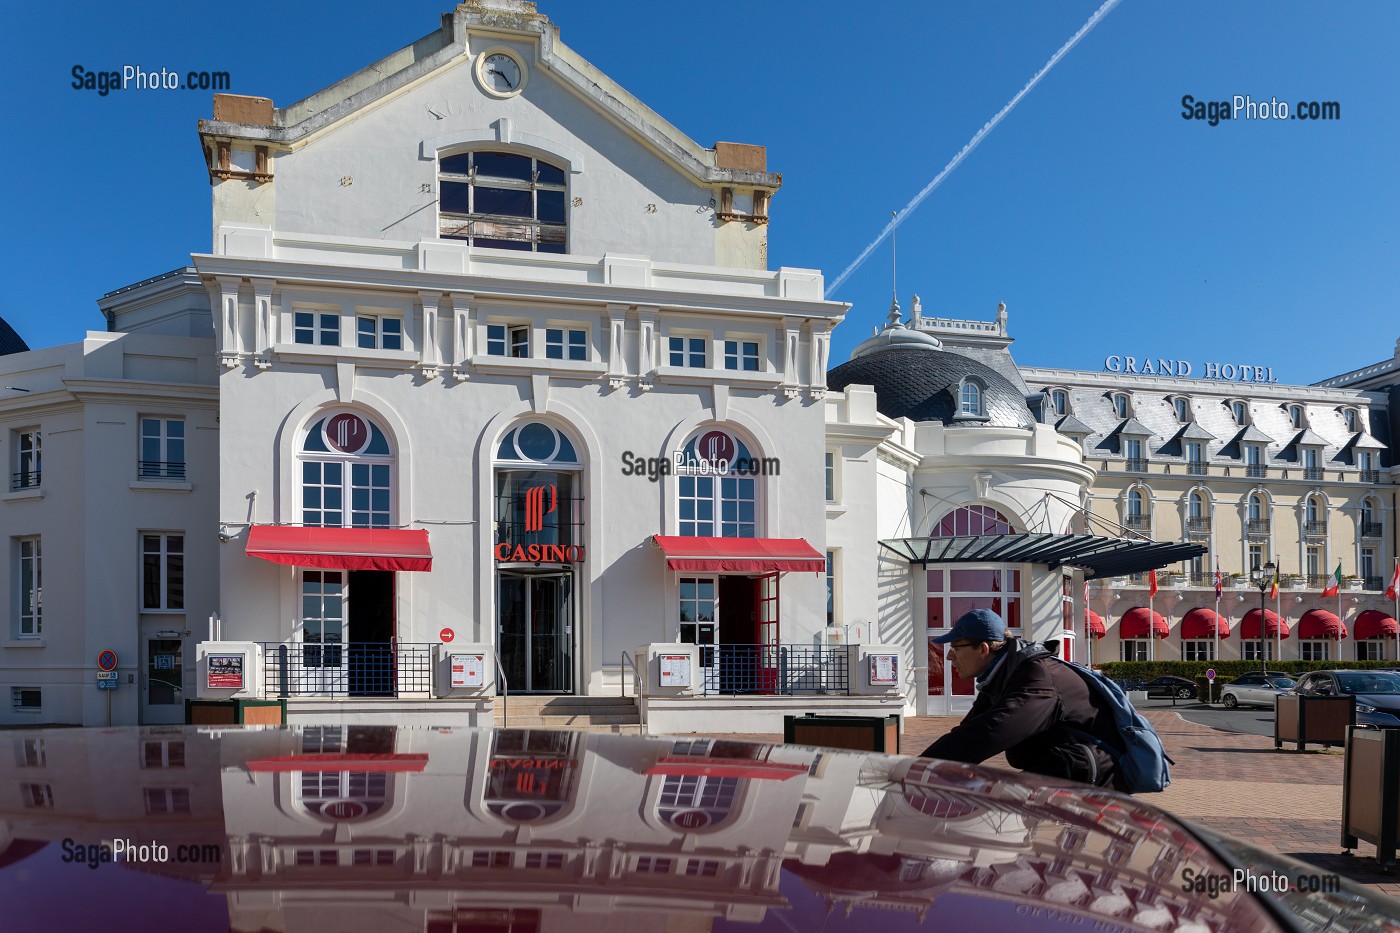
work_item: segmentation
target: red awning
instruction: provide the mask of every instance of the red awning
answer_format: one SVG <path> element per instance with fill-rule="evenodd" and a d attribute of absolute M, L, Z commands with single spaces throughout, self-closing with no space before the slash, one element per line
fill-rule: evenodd
<path fill-rule="evenodd" d="M 1260 640 L 1260 610 L 1252 609 L 1245 614 L 1241 621 L 1239 636 L 1242 640 Z M 1270 610 L 1265 610 L 1264 621 L 1265 636 L 1272 639 L 1281 634 L 1281 639 L 1288 639 L 1290 635 L 1289 625 L 1274 612 Z"/>
<path fill-rule="evenodd" d="M 1088 610 L 1088 624 L 1089 632 L 1093 637 L 1098 638 L 1106 637 L 1106 626 L 1101 617 L 1092 610 Z"/>
<path fill-rule="evenodd" d="M 314 568 L 347 570 L 430 571 L 433 564 L 427 530 L 365 528 L 292 527 L 255 525 L 250 529 L 246 553 L 275 563 Z"/>
<path fill-rule="evenodd" d="M 1314 609 L 1303 614 L 1299 621 L 1298 635 L 1300 639 L 1334 639 L 1345 638 L 1347 634 L 1346 626 L 1336 614 L 1320 609 Z"/>
<path fill-rule="evenodd" d="M 349 753 L 311 753 L 259 759 L 248 761 L 246 767 L 251 772 L 316 772 L 320 771 L 371 772 L 423 772 L 428 760 L 427 754 Z"/>
<path fill-rule="evenodd" d="M 715 758 L 695 756 L 667 756 L 659 759 L 656 764 L 645 771 L 644 775 L 727 777 L 766 780 L 786 780 L 809 771 L 809 765 L 749 759 Z"/>
<path fill-rule="evenodd" d="M 694 572 L 766 573 L 781 571 L 824 573 L 826 569 L 825 558 L 804 539 L 694 537 L 654 535 L 653 539 L 665 554 L 668 570 Z"/>
<path fill-rule="evenodd" d="M 1394 618 L 1378 610 L 1371 609 L 1360 613 L 1354 623 L 1355 627 L 1354 636 L 1357 640 L 1379 638 L 1400 635 L 1400 623 Z"/>
<path fill-rule="evenodd" d="M 1158 638 L 1166 638 L 1169 633 L 1169 626 L 1162 615 L 1145 607 L 1136 607 L 1125 613 L 1120 620 L 1119 637 L 1123 639 L 1144 638 L 1149 636 L 1149 631 Z"/>
<path fill-rule="evenodd" d="M 1228 622 L 1211 608 L 1197 607 L 1187 612 L 1183 618 L 1180 627 L 1180 638 L 1185 639 L 1212 639 L 1216 637 L 1227 638 L 1230 633 Z"/>

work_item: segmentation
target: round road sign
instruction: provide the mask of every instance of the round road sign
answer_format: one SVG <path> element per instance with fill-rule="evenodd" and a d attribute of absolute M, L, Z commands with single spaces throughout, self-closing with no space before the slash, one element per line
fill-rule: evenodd
<path fill-rule="evenodd" d="M 453 641 L 455 637 L 455 631 L 451 628 L 443 628 L 440 633 L 440 640 L 445 643 L 449 643 Z"/>
<path fill-rule="evenodd" d="M 1207 670 L 1205 675 L 1208 681 L 1213 681 L 1216 677 L 1216 673 L 1213 668 Z"/>
<path fill-rule="evenodd" d="M 97 658 L 97 663 L 100 670 L 105 671 L 112 671 L 116 669 L 118 662 L 116 653 L 109 649 L 101 651 Z"/>

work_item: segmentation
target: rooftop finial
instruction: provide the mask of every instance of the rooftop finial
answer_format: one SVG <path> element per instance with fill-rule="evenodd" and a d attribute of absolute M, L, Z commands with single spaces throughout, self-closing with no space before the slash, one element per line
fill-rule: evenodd
<path fill-rule="evenodd" d="M 892 291 L 891 314 L 891 323 L 896 322 L 899 309 L 897 297 L 897 211 L 891 211 L 892 272 Z"/>

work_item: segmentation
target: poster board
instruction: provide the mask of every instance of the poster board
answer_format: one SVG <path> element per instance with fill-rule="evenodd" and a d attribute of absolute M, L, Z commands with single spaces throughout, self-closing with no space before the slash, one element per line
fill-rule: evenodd
<path fill-rule="evenodd" d="M 485 685 L 485 655 L 478 653 L 454 653 L 449 655 L 450 667 L 450 684 L 452 688 L 479 688 Z"/>
<path fill-rule="evenodd" d="M 692 686 L 691 656 L 687 654 L 678 655 L 659 655 L 658 659 L 660 667 L 660 685 L 664 687 L 679 687 L 688 688 Z"/>
<path fill-rule="evenodd" d="M 206 684 L 207 689 L 243 689 L 245 684 L 245 664 L 246 656 L 242 654 L 208 654 L 205 659 L 207 663 Z"/>
<path fill-rule="evenodd" d="M 898 686 L 898 656 L 894 654 L 872 654 L 868 656 L 869 664 L 868 678 L 870 686 Z"/>

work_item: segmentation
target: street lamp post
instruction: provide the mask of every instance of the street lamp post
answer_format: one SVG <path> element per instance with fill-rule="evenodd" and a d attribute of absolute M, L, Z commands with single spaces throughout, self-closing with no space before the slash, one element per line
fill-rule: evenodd
<path fill-rule="evenodd" d="M 1261 667 L 1261 674 L 1267 674 L 1267 668 L 1265 660 L 1266 628 L 1266 612 L 1265 603 L 1267 591 L 1274 579 L 1276 565 L 1270 560 L 1261 568 L 1256 564 L 1251 570 L 1251 575 L 1260 592 L 1259 647 L 1259 655 Z"/>

